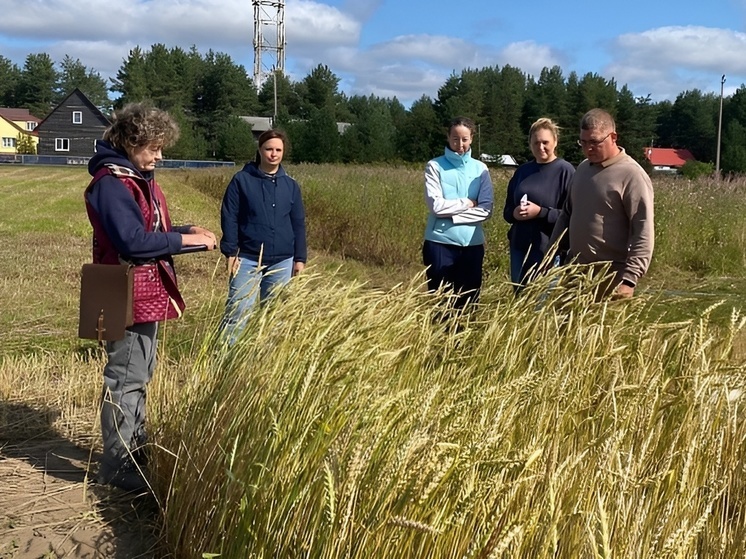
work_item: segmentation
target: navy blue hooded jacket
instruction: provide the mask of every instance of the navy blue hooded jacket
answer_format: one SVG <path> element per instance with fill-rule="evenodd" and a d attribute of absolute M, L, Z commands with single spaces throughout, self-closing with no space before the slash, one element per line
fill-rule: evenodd
<path fill-rule="evenodd" d="M 281 165 L 274 175 L 265 174 L 254 162 L 250 162 L 234 176 L 228 185 L 222 202 L 221 215 L 222 238 L 220 244 L 221 252 L 227 256 L 238 256 L 258 261 L 261 252 L 261 264 L 271 266 L 289 258 L 296 262 L 306 262 L 307 256 L 305 221 L 305 212 L 298 183 L 287 174 Z"/>
<path fill-rule="evenodd" d="M 173 227 L 171 232 L 146 230 L 143 216 L 134 198 L 125 185 L 114 176 L 106 175 L 96 182 L 87 196 L 88 201 L 96 212 L 107 235 L 120 254 L 127 259 L 138 260 L 147 260 L 177 253 L 182 247 L 181 233 L 188 233 L 190 226 Z M 154 179 L 154 173 L 141 173 L 129 160 L 126 153 L 116 150 L 107 141 L 99 140 L 96 144 L 96 152 L 87 165 L 92 177 L 105 164 L 109 163 L 132 169 L 150 184 Z"/>

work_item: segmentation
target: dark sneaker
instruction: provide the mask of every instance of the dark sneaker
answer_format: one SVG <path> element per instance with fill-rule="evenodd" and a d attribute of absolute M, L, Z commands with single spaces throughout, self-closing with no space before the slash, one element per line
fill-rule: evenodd
<path fill-rule="evenodd" d="M 142 469 L 139 469 L 129 460 L 117 469 L 113 469 L 102 464 L 96 477 L 96 482 L 103 485 L 110 485 L 124 490 L 128 492 L 145 492 L 149 490 L 149 485 L 144 477 Z"/>
<path fill-rule="evenodd" d="M 134 492 L 141 493 L 149 491 L 149 487 L 146 480 L 139 471 L 135 470 L 131 471 L 118 472 L 108 480 L 108 484 L 128 492 Z"/>
<path fill-rule="evenodd" d="M 143 423 L 135 433 L 130 446 L 133 460 L 140 466 L 144 466 L 148 464 L 149 459 L 147 447 L 149 438 Z"/>
<path fill-rule="evenodd" d="M 141 467 L 147 466 L 149 461 L 149 454 L 148 450 L 146 446 L 138 446 L 132 450 L 132 458 L 135 463 Z"/>

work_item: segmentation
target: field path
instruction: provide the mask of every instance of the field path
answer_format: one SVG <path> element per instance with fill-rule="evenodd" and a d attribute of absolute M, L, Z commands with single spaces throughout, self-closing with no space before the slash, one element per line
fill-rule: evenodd
<path fill-rule="evenodd" d="M 53 440 L 0 445 L 0 559 L 119 559 L 154 559 L 152 530 L 148 529 L 154 517 L 148 505 L 123 496 L 118 491 L 94 485 L 85 479 L 90 452 L 60 438 Z"/>

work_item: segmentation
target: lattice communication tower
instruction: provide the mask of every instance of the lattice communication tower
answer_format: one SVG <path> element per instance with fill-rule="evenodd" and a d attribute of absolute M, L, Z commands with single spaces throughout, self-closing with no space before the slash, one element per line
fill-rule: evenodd
<path fill-rule="evenodd" d="M 285 24 L 284 19 L 285 1 L 271 0 L 251 0 L 254 7 L 254 68 L 253 79 L 258 90 L 265 78 L 277 69 L 284 73 L 285 67 Z"/>

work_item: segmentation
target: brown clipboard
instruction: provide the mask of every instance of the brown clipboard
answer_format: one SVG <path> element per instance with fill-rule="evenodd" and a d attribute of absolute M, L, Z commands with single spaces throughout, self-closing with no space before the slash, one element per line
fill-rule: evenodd
<path fill-rule="evenodd" d="M 85 339 L 94 339 L 100 342 L 120 340 L 125 337 L 125 329 L 133 324 L 133 296 L 134 268 L 127 264 L 118 264 L 114 265 L 89 263 L 82 266 L 81 273 L 80 306 L 78 337 Z"/>

